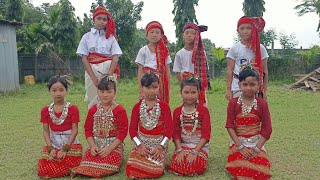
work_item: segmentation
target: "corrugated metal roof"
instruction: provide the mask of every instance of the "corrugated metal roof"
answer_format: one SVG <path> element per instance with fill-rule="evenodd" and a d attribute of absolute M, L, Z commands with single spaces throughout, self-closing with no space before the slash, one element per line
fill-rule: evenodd
<path fill-rule="evenodd" d="M 10 21 L 2 19 L 0 19 L 0 24 L 9 24 L 15 26 L 22 26 L 23 24 L 24 23 L 14 21 Z"/>

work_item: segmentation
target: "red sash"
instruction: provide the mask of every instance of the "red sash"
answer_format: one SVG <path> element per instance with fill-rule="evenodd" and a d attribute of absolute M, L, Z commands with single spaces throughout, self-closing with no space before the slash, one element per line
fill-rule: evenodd
<path fill-rule="evenodd" d="M 88 59 L 87 57 L 89 63 L 92 64 L 98 64 L 102 63 L 106 61 L 112 61 L 112 57 L 103 55 L 99 53 L 89 53 Z M 120 78 L 120 69 L 118 65 L 117 66 L 114 73 L 116 73 L 118 78 Z"/>

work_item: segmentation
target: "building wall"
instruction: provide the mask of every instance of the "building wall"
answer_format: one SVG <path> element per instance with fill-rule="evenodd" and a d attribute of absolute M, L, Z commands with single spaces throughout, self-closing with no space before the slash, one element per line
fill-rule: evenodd
<path fill-rule="evenodd" d="M 1 23 L 0 21 L 0 93 L 2 93 L 19 90 L 19 83 L 18 62 L 17 52 L 16 35 L 15 26 L 12 25 L 8 23 Z"/>

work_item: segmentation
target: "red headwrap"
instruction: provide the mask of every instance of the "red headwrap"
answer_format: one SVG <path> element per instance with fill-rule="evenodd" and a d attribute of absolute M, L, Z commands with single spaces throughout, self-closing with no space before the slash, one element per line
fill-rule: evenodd
<path fill-rule="evenodd" d="M 146 36 L 150 30 L 156 28 L 160 29 L 162 36 L 157 45 L 155 49 L 157 64 L 157 71 L 159 72 L 158 74 L 160 75 L 159 79 L 161 83 L 162 81 L 164 85 L 162 86 L 160 83 L 160 98 L 161 96 L 163 100 L 169 103 L 169 85 L 168 78 L 166 70 L 166 60 L 169 54 L 169 51 L 166 45 L 168 44 L 168 42 L 166 37 L 164 34 L 163 28 L 161 24 L 160 23 L 156 21 L 151 21 L 153 22 L 148 23 L 146 27 Z"/>
<path fill-rule="evenodd" d="M 196 30 L 196 34 L 194 44 L 192 56 L 192 62 L 194 65 L 194 74 L 198 77 L 201 84 L 201 91 L 205 91 L 206 88 L 207 90 L 208 84 L 208 80 L 207 76 L 208 72 L 207 61 L 206 59 L 204 47 L 200 33 L 204 31 L 207 31 L 208 26 L 197 26 L 196 24 L 192 23 L 186 23 L 183 28 L 183 32 L 184 31 L 189 28 L 195 29 Z M 203 100 L 199 99 L 199 103 L 203 104 L 206 102 L 200 102 Z"/>
<path fill-rule="evenodd" d="M 265 26 L 265 22 L 263 18 L 261 17 L 243 17 L 239 19 L 237 26 L 238 29 L 241 24 L 251 24 L 251 36 L 250 41 L 246 46 L 251 49 L 253 53 L 255 56 L 253 64 L 258 70 L 260 75 L 260 88 L 259 90 L 262 94 L 263 92 L 263 73 L 262 60 L 260 48 L 260 34 L 263 30 Z"/>
<path fill-rule="evenodd" d="M 108 21 L 106 25 L 105 32 L 106 30 L 106 38 L 108 39 L 111 34 L 115 37 L 116 37 L 116 33 L 115 32 L 116 26 L 114 21 L 111 15 L 106 8 L 99 6 L 95 9 L 93 16 L 93 21 L 95 18 L 95 17 L 102 14 L 107 16 L 108 17 Z"/>

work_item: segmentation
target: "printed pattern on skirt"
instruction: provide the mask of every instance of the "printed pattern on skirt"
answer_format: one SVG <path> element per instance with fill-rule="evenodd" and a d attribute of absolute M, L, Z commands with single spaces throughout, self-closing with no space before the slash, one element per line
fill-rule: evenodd
<path fill-rule="evenodd" d="M 96 178 L 99 178 L 117 173 L 120 169 L 121 164 L 123 159 L 123 151 L 124 149 L 122 144 L 121 144 L 114 150 L 109 154 L 106 157 L 102 158 L 99 156 L 92 156 L 90 148 L 87 149 L 79 167 L 76 170 L 75 174 L 80 174 Z"/>
<path fill-rule="evenodd" d="M 48 152 L 49 148 L 48 146 L 43 147 L 42 153 L 41 157 L 38 162 L 38 176 L 46 178 L 53 178 L 66 176 L 70 174 L 71 170 L 79 165 L 82 158 L 82 145 L 80 144 L 73 144 L 72 146 L 71 144 L 71 149 L 67 152 L 66 156 L 61 160 L 49 160 L 49 156 Z M 58 150 L 57 148 L 54 150 Z"/>
<path fill-rule="evenodd" d="M 164 167 L 166 162 L 167 156 L 167 149 L 168 149 L 167 145 L 163 151 L 162 158 L 160 161 L 156 161 L 152 160 L 151 156 L 151 152 L 155 149 L 156 146 L 159 146 L 163 138 L 163 136 L 153 137 L 153 139 L 151 135 L 144 135 L 141 133 L 139 133 L 139 137 L 142 143 L 146 146 L 150 153 L 149 154 L 146 156 L 141 156 L 137 150 L 137 147 L 135 146 L 129 156 L 129 157 L 126 168 L 126 173 L 129 178 L 139 178 L 137 179 L 146 178 L 156 178 L 161 177 L 164 173 Z"/>
<path fill-rule="evenodd" d="M 197 156 L 194 162 L 190 164 L 190 163 L 187 162 L 187 155 L 184 158 L 181 164 L 178 163 L 176 159 L 177 154 L 175 152 L 173 155 L 172 160 L 168 166 L 168 170 L 173 173 L 180 176 L 194 176 L 199 175 L 204 173 L 207 167 L 207 165 L 208 153 L 202 150 L 201 150 Z M 194 148 L 182 147 L 187 154 L 192 152 L 190 151 Z"/>
<path fill-rule="evenodd" d="M 266 151 L 264 147 L 262 147 L 261 152 L 255 157 L 248 160 L 243 157 L 239 151 L 233 153 L 232 149 L 235 145 L 232 140 L 229 150 L 229 154 L 227 163 L 225 168 L 234 178 L 239 179 L 253 179 L 266 180 L 271 178 L 270 165 Z M 242 144 L 247 148 L 251 148 L 257 144 L 261 137 L 260 132 L 261 121 L 259 117 L 255 114 L 251 112 L 247 115 L 241 115 L 237 116 L 236 121 L 236 132 Z"/>

